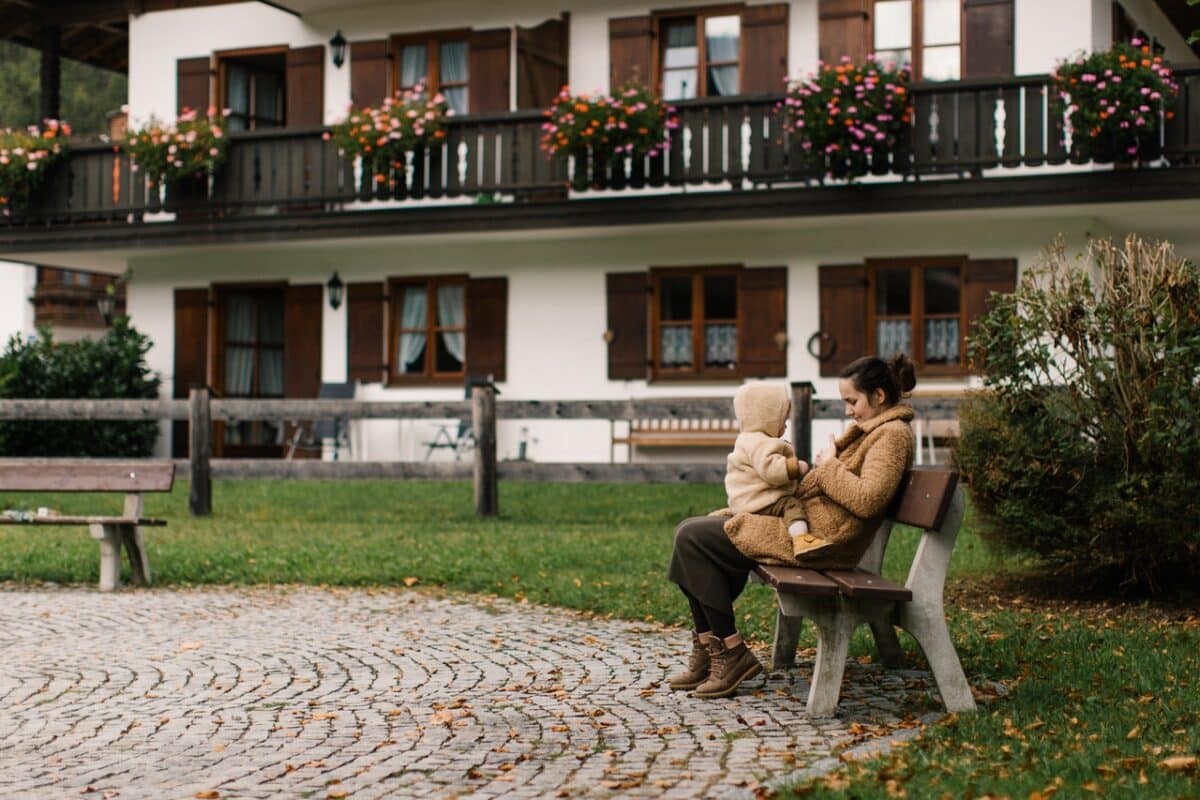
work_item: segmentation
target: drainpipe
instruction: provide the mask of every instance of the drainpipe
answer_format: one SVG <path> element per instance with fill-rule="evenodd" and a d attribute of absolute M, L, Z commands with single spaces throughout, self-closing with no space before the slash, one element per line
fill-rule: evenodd
<path fill-rule="evenodd" d="M 39 27 L 37 41 L 41 54 L 40 85 L 40 115 L 39 120 L 60 118 L 60 100 L 61 50 L 62 30 L 59 24 L 44 24 Z"/>

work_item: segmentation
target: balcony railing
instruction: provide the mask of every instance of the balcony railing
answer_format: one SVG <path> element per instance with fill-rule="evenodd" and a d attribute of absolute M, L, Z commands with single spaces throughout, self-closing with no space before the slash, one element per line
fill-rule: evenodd
<path fill-rule="evenodd" d="M 704 185 L 734 190 L 821 182 L 822 172 L 802 166 L 800 143 L 786 132 L 776 108 L 780 95 L 694 100 L 678 104 L 680 127 L 672 133 L 671 149 L 657 157 L 632 159 L 619 166 L 547 158 L 540 147 L 542 115 L 536 111 L 452 118 L 446 125 L 447 138 L 439 146 L 412 153 L 407 164 L 378 180 L 339 155 L 320 129 L 283 129 L 230 135 L 228 159 L 214 178 L 163 187 L 143 180 L 124 154 L 107 145 L 76 146 L 36 190 L 29 205 L 8 220 L 13 225 L 65 222 L 130 222 L 209 219 L 287 212 L 342 212 L 433 201 L 470 203 L 569 199 L 597 191 L 614 192 Z M 915 111 L 907 140 L 893 155 L 872 165 L 877 179 L 906 179 L 930 175 L 975 179 L 1021 167 L 1042 167 L 1075 163 L 1061 105 L 1046 75 L 1008 79 L 915 85 L 911 91 Z M 1172 117 L 1163 121 L 1160 165 L 1200 165 L 1200 69 L 1177 73 L 1182 89 Z"/>

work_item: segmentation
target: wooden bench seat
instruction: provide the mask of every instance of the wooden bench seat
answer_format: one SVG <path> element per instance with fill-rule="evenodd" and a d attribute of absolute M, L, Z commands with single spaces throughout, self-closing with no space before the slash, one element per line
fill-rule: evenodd
<path fill-rule="evenodd" d="M 169 462 L 50 459 L 24 460 L 0 459 L 0 492 L 119 492 L 125 494 L 123 512 L 120 516 L 43 514 L 24 511 L 7 511 L 0 516 L 0 525 L 65 526 L 88 526 L 91 535 L 100 544 L 100 591 L 112 591 L 120 585 L 120 553 L 123 546 L 128 554 L 133 582 L 143 586 L 150 583 L 150 572 L 142 528 L 167 525 L 166 520 L 144 517 L 143 492 L 169 492 L 173 486 L 175 466 Z"/>
<path fill-rule="evenodd" d="M 626 435 L 612 437 L 613 444 L 625 444 L 634 447 L 719 447 L 732 449 L 738 430 L 737 421 L 733 419 L 641 419 L 629 421 L 629 429 Z"/>
<path fill-rule="evenodd" d="M 837 706 L 850 639 L 857 625 L 869 624 L 883 663 L 889 667 L 901 666 L 905 658 L 895 630 L 901 627 L 912 635 L 925 653 L 944 703 L 948 711 L 973 711 L 976 705 L 946 625 L 942 598 L 945 576 L 963 514 L 964 502 L 956 471 L 915 468 L 906 475 L 897 498 L 856 570 L 821 570 L 759 565 L 752 577 L 776 589 L 778 607 L 772 666 L 777 669 L 793 666 L 803 619 L 811 619 L 818 632 L 818 645 L 807 705 L 809 717 L 831 717 Z M 916 526 L 923 531 L 904 586 L 879 576 L 894 522 Z"/>

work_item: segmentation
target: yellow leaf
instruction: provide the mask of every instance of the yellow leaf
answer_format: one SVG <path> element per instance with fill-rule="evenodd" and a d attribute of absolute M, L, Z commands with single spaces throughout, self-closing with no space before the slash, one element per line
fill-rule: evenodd
<path fill-rule="evenodd" d="M 410 587 L 416 584 L 420 581 L 419 577 L 411 576 L 403 578 L 403 582 L 406 587 Z"/>
<path fill-rule="evenodd" d="M 582 582 L 580 578 L 574 578 L 573 581 L 574 585 L 578 588 L 582 586 Z M 616 788 L 614 787 L 609 787 L 612 788 Z"/>
<path fill-rule="evenodd" d="M 345 790 L 339 790 L 331 792 L 326 796 L 331 800 L 340 800 L 349 796 L 349 792 Z"/>
<path fill-rule="evenodd" d="M 185 641 L 180 644 L 179 649 L 181 651 L 189 651 L 201 649 L 203 647 L 203 643 L 198 641 Z"/>
<path fill-rule="evenodd" d="M 208 790 L 206 791 L 201 791 L 194 794 L 193 797 L 199 800 L 213 800 L 220 797 L 220 793 L 215 790 Z"/>
<path fill-rule="evenodd" d="M 1159 762 L 1158 766 L 1163 769 L 1170 771 L 1190 771 L 1196 769 L 1198 762 L 1197 756 L 1174 756 L 1165 759 Z"/>
<path fill-rule="evenodd" d="M 1140 726 L 1135 726 L 1127 733 L 1126 738 L 1128 740 L 1132 740 L 1137 738 L 1140 734 Z"/>

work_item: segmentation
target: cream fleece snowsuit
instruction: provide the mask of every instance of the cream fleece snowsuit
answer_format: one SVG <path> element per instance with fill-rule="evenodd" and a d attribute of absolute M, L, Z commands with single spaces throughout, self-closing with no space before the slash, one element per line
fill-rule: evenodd
<path fill-rule="evenodd" d="M 730 510 L 735 514 L 744 512 L 783 517 L 787 524 L 805 519 L 802 505 L 794 496 L 801 466 L 791 446 L 779 438 L 790 412 L 790 392 L 784 384 L 760 382 L 742 385 L 735 394 L 734 409 L 739 425 L 740 432 L 728 457 L 725 484 Z"/>

